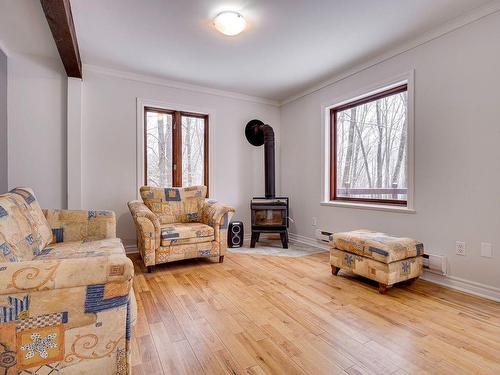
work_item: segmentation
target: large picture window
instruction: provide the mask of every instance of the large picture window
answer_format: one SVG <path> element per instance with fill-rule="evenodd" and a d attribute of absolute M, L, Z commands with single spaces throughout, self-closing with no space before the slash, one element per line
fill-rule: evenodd
<path fill-rule="evenodd" d="M 330 110 L 330 166 L 330 200 L 335 201 L 344 201 L 398 205 L 406 206 L 408 197 L 408 172 L 407 168 L 408 148 L 408 104 L 407 85 L 403 84 L 335 107 Z"/>
<path fill-rule="evenodd" d="M 144 153 L 145 163 L 145 174 L 144 179 L 145 185 L 162 187 L 204 185 L 208 186 L 208 115 L 155 108 L 144 107 L 144 125 L 145 149 Z"/>

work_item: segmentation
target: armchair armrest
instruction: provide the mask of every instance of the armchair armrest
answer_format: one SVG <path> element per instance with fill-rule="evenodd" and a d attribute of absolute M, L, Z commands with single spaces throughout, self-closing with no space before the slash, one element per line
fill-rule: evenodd
<path fill-rule="evenodd" d="M 44 209 L 43 212 L 52 230 L 53 236 L 52 243 L 59 242 L 70 241 L 99 240 L 116 237 L 116 220 L 114 211 L 72 210 L 64 210 Z"/>
<path fill-rule="evenodd" d="M 99 256 L 78 256 L 61 259 L 34 260 L 19 262 L 0 263 L 0 295 L 24 292 L 41 291 L 110 283 L 126 283 L 130 284 L 134 274 L 133 264 L 123 253 Z"/>
<path fill-rule="evenodd" d="M 128 206 L 136 226 L 138 241 L 138 248 L 146 266 L 156 265 L 155 256 L 156 249 L 160 248 L 161 238 L 161 231 L 159 219 L 142 201 L 136 200 L 128 202 Z"/>
<path fill-rule="evenodd" d="M 212 200 L 206 200 L 203 205 L 201 210 L 202 214 L 202 222 L 214 228 L 215 241 L 222 243 L 223 241 L 225 247 L 225 235 L 223 240 L 221 237 L 221 231 L 227 231 L 228 226 L 229 222 L 235 211 L 235 209 Z"/>

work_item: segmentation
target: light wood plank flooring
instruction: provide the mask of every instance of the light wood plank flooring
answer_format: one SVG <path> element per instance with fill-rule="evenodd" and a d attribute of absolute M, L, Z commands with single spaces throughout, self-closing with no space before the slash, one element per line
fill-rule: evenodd
<path fill-rule="evenodd" d="M 331 275 L 327 253 L 297 258 L 229 254 L 221 265 L 204 259 L 184 261 L 158 266 L 152 274 L 145 273 L 138 255 L 130 255 L 136 266 L 134 286 L 138 304 L 138 320 L 133 332 L 132 349 L 133 375 L 148 374 L 288 374 L 500 374 L 500 304 L 464 294 L 420 280 L 410 287 L 394 287 L 384 296 L 378 294 L 376 285 L 341 272 L 337 277 Z"/>

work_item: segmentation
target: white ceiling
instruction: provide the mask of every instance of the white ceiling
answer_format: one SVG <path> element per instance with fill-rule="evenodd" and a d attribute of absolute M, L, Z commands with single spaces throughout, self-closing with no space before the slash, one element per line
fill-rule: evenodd
<path fill-rule="evenodd" d="M 283 100 L 370 58 L 374 57 L 489 2 L 487 0 L 217 0 L 70 0 L 82 59 L 84 63 L 115 69 L 128 71 L 276 100 Z M 57 53 L 39 3 L 35 0 L 0 0 L 0 43 L 5 40 L 19 52 L 49 56 Z M 245 16 L 249 25 L 248 29 L 237 37 L 226 37 L 214 30 L 211 19 L 222 10 L 237 10 Z"/>
<path fill-rule="evenodd" d="M 413 38 L 488 2 L 487 0 L 241 0 L 70 0 L 82 57 L 85 63 L 150 75 L 277 100 L 285 99 L 357 63 Z M 235 37 L 227 37 L 215 31 L 211 23 L 212 18 L 221 10 L 238 10 L 247 20 L 250 29 Z"/>
<path fill-rule="evenodd" d="M 15 53 L 26 54 L 47 59 L 59 58 L 56 46 L 39 1 L 31 0 L 0 0 L 0 46 L 8 50 L 9 53 Z"/>

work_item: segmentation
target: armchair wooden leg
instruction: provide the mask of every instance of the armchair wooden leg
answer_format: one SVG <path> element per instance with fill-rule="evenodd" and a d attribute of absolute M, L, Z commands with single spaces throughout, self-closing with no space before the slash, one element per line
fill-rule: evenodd
<path fill-rule="evenodd" d="M 224 258 L 223 254 L 222 256 L 219 256 L 219 263 L 223 263 Z"/>
<path fill-rule="evenodd" d="M 379 293 L 381 294 L 385 294 L 387 291 L 391 286 L 386 284 L 380 283 L 379 284 Z"/>
<path fill-rule="evenodd" d="M 153 266 L 147 266 L 147 271 L 148 273 L 152 273 L 153 269 Z"/>
<path fill-rule="evenodd" d="M 340 269 L 340 268 L 333 265 L 331 265 L 332 270 L 332 274 L 336 276 L 337 276 Z"/>

